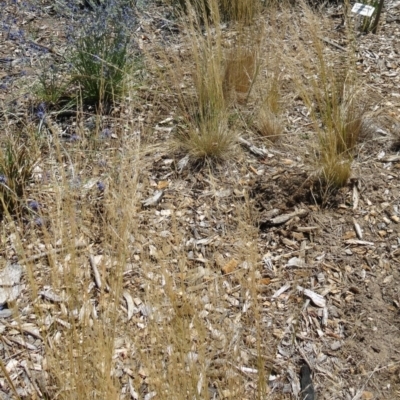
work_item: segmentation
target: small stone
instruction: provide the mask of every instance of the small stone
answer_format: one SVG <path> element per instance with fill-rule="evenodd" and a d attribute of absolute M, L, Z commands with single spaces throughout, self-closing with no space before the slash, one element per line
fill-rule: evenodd
<path fill-rule="evenodd" d="M 331 344 L 331 350 L 334 351 L 338 350 L 342 345 L 343 344 L 339 341 L 335 341 L 335 342 Z"/>

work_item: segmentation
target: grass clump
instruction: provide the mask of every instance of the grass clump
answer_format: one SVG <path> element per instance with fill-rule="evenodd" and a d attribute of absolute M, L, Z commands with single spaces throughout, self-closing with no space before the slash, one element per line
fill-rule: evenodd
<path fill-rule="evenodd" d="M 229 130 L 227 122 L 226 116 L 222 114 L 217 114 L 209 118 L 200 120 L 196 123 L 192 124 L 189 129 L 179 130 L 176 136 L 177 146 L 190 156 L 193 160 L 200 161 L 210 160 L 217 161 L 228 158 L 232 154 L 233 146 L 235 142 L 235 135 Z"/>
<path fill-rule="evenodd" d="M 183 116 L 184 124 L 177 129 L 174 142 L 174 147 L 182 149 L 194 160 L 219 160 L 229 157 L 232 153 L 236 139 L 236 135 L 228 123 L 229 113 L 224 93 L 224 65 L 221 32 L 218 27 L 219 16 L 216 2 L 209 4 L 214 7 L 215 25 L 213 30 L 209 24 L 205 25 L 206 32 L 204 36 L 200 27 L 195 19 L 191 19 L 187 26 L 187 45 L 191 47 L 192 51 L 190 62 L 194 67 L 194 71 L 190 75 L 190 83 L 191 91 L 181 87 L 181 78 L 185 73 L 185 63 L 178 59 L 174 60 L 175 64 L 169 72 L 173 76 L 174 86 L 177 90 L 179 107 Z"/>
<path fill-rule="evenodd" d="M 259 111 L 256 121 L 255 126 L 258 133 L 263 137 L 267 139 L 271 142 L 276 142 L 281 136 L 283 132 L 283 123 L 281 117 L 273 112 L 267 107 L 262 107 Z"/>
<path fill-rule="evenodd" d="M 48 66 L 42 66 L 38 79 L 38 83 L 36 89 L 36 94 L 38 98 L 42 102 L 52 105 L 57 105 L 64 96 L 70 84 L 69 80 L 65 79 L 60 71 L 58 65 L 52 64 Z"/>
<path fill-rule="evenodd" d="M 301 65 L 306 68 L 297 75 L 304 74 L 308 82 L 302 82 L 300 86 L 301 96 L 309 110 L 317 132 L 318 140 L 317 163 L 319 167 L 320 175 L 319 179 L 325 194 L 344 186 L 351 174 L 351 166 L 356 145 L 362 136 L 363 119 L 368 107 L 368 102 L 363 100 L 362 87 L 356 76 L 355 67 L 353 59 L 354 49 L 350 46 L 348 51 L 339 60 L 339 68 L 337 58 L 331 58 L 329 52 L 321 38 L 322 34 L 319 30 L 319 24 L 315 15 L 305 8 L 307 19 L 308 33 L 313 47 L 302 53 L 303 61 Z"/>
<path fill-rule="evenodd" d="M 338 154 L 334 152 L 325 152 L 322 156 L 320 162 L 322 167 L 321 172 L 320 178 L 322 183 L 323 190 L 327 195 L 331 190 L 335 190 L 344 186 L 347 182 L 351 175 L 351 168 L 352 160 L 348 157 Z"/>
<path fill-rule="evenodd" d="M 324 121 L 328 129 L 328 137 L 335 138 L 334 143 L 328 143 L 329 146 L 333 145 L 338 155 L 351 153 L 354 149 L 358 141 L 361 136 L 363 115 L 366 113 L 365 104 L 361 102 L 359 95 L 356 89 L 351 87 L 345 87 L 344 98 L 341 99 L 340 104 L 334 104 L 329 111 L 333 115 L 324 115 Z"/>
<path fill-rule="evenodd" d="M 119 97 L 123 91 L 123 81 L 125 74 L 125 69 L 127 58 L 127 44 L 120 35 L 114 36 L 105 32 L 99 35 L 85 36 L 79 39 L 77 43 L 76 53 L 73 58 L 73 62 L 76 72 L 74 78 L 75 82 L 79 83 L 83 90 L 83 96 L 85 100 L 92 103 L 107 102 Z"/>
<path fill-rule="evenodd" d="M 180 94 L 180 102 L 186 122 L 184 129 L 178 129 L 176 137 L 178 144 L 182 148 L 195 159 L 203 159 L 208 158 L 219 159 L 228 158 L 232 153 L 237 137 L 239 114 L 246 114 L 250 98 L 260 71 L 260 49 L 264 39 L 265 27 L 263 23 L 258 23 L 250 29 L 242 24 L 235 25 L 235 35 L 227 40 L 224 36 L 220 23 L 224 16 L 221 7 L 222 2 L 211 0 L 203 4 L 203 12 L 209 8 L 208 18 L 201 24 L 195 13 L 190 14 L 186 23 L 187 39 L 186 45 L 191 49 L 191 62 L 194 67 L 191 84 L 195 92 L 190 94 L 186 91 L 178 90 Z M 176 60 L 178 64 L 182 64 L 180 60 Z M 176 81 L 181 83 L 178 76 Z M 186 75 L 184 71 L 179 75 Z"/>
<path fill-rule="evenodd" d="M 71 56 L 71 60 L 74 71 L 72 80 L 82 88 L 82 96 L 85 102 L 93 104 L 109 103 L 121 97 L 124 92 L 125 79 L 130 69 L 132 59 L 137 60 L 137 55 L 131 57 L 129 50 L 130 40 L 130 31 L 136 22 L 131 8 L 118 3 L 110 2 L 101 7 L 97 7 L 92 13 L 88 13 L 82 18 L 83 28 L 71 36 L 74 47 Z"/>
<path fill-rule="evenodd" d="M 366 111 L 366 104 L 361 102 L 360 91 L 355 82 L 346 83 L 347 79 L 343 82 L 333 81 L 333 88 L 329 91 L 325 87 L 323 97 L 319 102 L 320 106 L 320 116 L 322 124 L 322 128 L 319 132 L 319 141 L 324 180 L 327 186 L 331 186 L 338 188 L 345 185 L 350 174 L 351 163 L 356 145 L 362 135 L 362 125 L 363 116 Z M 334 90 L 338 88 L 338 84 L 342 93 L 341 97 Z"/>
<path fill-rule="evenodd" d="M 325 110 L 322 119 L 325 129 L 319 133 L 320 157 L 319 162 L 321 166 L 321 180 L 323 184 L 324 191 L 328 193 L 346 185 L 351 174 L 351 167 L 355 149 L 362 135 L 363 125 L 363 117 L 366 111 L 366 105 L 357 97 L 358 91 L 353 87 L 348 87 L 344 86 L 345 98 L 338 103 L 330 104 Z"/>
<path fill-rule="evenodd" d="M 0 219 L 5 214 L 14 214 L 18 209 L 25 196 L 25 192 L 31 178 L 38 158 L 30 150 L 29 146 L 23 139 L 19 138 L 9 137 L 0 149 Z"/>
<path fill-rule="evenodd" d="M 58 2 L 55 6 L 57 11 L 68 18 L 70 22 L 66 27 L 66 34 L 69 50 L 65 57 L 61 56 L 58 64 L 43 65 L 39 74 L 36 92 L 38 99 L 50 105 L 55 106 L 63 100 L 69 89 L 75 89 L 77 85 L 80 92 L 77 97 L 87 105 L 110 105 L 115 101 L 121 99 L 126 90 L 128 77 L 133 76 L 135 71 L 141 67 L 140 57 L 136 47 L 131 39 L 136 26 L 135 5 L 133 1 L 129 0 L 116 1 L 112 0 L 86 1 L 72 0 L 67 2 Z"/>

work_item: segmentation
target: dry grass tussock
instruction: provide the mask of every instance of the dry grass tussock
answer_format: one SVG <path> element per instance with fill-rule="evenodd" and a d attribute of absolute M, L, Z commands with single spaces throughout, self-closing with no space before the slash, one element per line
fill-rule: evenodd
<path fill-rule="evenodd" d="M 186 19 L 185 30 L 187 34 L 184 48 L 190 49 L 190 54 L 182 58 L 182 53 L 169 64 L 163 80 L 172 91 L 178 94 L 180 111 L 184 125 L 178 128 L 175 137 L 174 148 L 182 150 L 195 160 L 208 160 L 219 161 L 233 157 L 237 150 L 236 145 L 238 132 L 244 128 L 243 121 L 270 141 L 276 141 L 284 130 L 281 115 L 282 107 L 279 74 L 269 72 L 267 78 L 261 81 L 258 73 L 267 63 L 261 56 L 270 37 L 265 34 L 267 25 L 264 20 L 255 21 L 252 27 L 236 23 L 228 34 L 220 28 L 220 16 L 215 4 L 210 1 L 209 6 L 215 6 L 212 21 L 207 19 L 205 25 L 199 25 L 197 20 L 189 17 Z M 272 69 L 277 70 L 278 57 L 274 57 L 268 62 Z M 186 77 L 189 70 L 190 77 L 182 84 L 182 76 Z M 276 10 L 270 9 L 270 19 L 274 17 Z M 260 109 L 259 115 L 254 116 L 254 108 Z"/>
<path fill-rule="evenodd" d="M 6 219 L 1 232 L 3 238 L 8 237 L 27 270 L 27 285 L 23 303 L 14 310 L 19 316 L 15 321 L 15 330 L 29 329 L 31 319 L 44 343 L 44 354 L 32 355 L 27 363 L 42 363 L 44 356 L 46 369 L 36 390 L 44 396 L 64 399 L 89 398 L 121 398 L 121 384 L 133 398 L 155 392 L 160 399 L 214 398 L 218 394 L 245 398 L 249 392 L 268 398 L 267 381 L 274 349 L 274 338 L 265 334 L 267 328 L 257 298 L 257 283 L 261 278 L 258 270 L 257 231 L 249 204 L 235 204 L 227 217 L 223 207 L 220 214 L 212 215 L 226 227 L 219 240 L 232 246 L 232 254 L 227 258 L 211 248 L 205 255 L 210 261 L 215 259 L 228 275 L 222 277 L 212 265 L 195 262 L 202 257 L 201 244 L 189 243 L 185 225 L 178 218 L 179 210 L 175 210 L 170 218 L 165 218 L 157 210 L 159 225 L 154 227 L 154 209 L 142 210 L 141 203 L 146 177 L 139 172 L 150 168 L 151 160 L 147 160 L 137 140 L 122 137 L 122 132 L 116 132 L 121 135 L 120 148 L 107 154 L 106 190 L 100 194 L 88 177 L 100 150 L 104 156 L 105 149 L 89 150 L 66 148 L 49 155 L 45 161 L 56 166 L 46 190 L 29 192 L 48 208 L 37 211 L 43 220 L 39 229 L 31 221 L 21 235 L 12 219 Z M 85 185 L 73 187 L 76 176 L 65 174 L 59 159 L 71 160 L 71 167 L 78 168 Z M 237 307 L 245 307 L 246 312 L 228 318 L 223 308 L 227 300 Z M 255 374 L 259 386 L 249 385 L 246 373 Z M 41 252 L 48 255 L 29 261 L 30 255 Z M 244 363 L 249 370 L 243 374 L 239 367 Z M 214 207 L 222 207 L 221 201 L 216 197 Z M 62 249 L 55 254 L 50 249 Z M 150 220 L 151 228 L 145 229 Z"/>
<path fill-rule="evenodd" d="M 179 99 L 184 118 L 185 126 L 179 128 L 176 135 L 177 145 L 196 160 L 212 159 L 219 160 L 229 158 L 233 151 L 236 139 L 236 133 L 228 124 L 228 111 L 223 91 L 223 54 L 221 33 L 217 28 L 214 35 L 210 25 L 206 25 L 207 33 L 206 38 L 202 34 L 200 28 L 193 22 L 187 27 L 189 34 L 188 43 L 193 50 L 190 61 L 194 67 L 189 85 L 194 88 L 193 96 L 189 96 L 185 88 L 180 90 Z M 181 71 L 186 71 L 189 64 L 179 66 Z M 175 77 L 179 87 L 180 76 Z M 177 65 L 171 65 L 173 69 Z"/>
<path fill-rule="evenodd" d="M 315 128 L 318 138 L 318 147 L 316 155 L 317 174 L 324 190 L 325 194 L 344 186 L 350 177 L 352 160 L 356 146 L 360 139 L 367 136 L 364 131 L 363 119 L 373 103 L 366 96 L 365 90 L 357 76 L 355 65 L 354 50 L 351 45 L 341 57 L 333 56 L 329 53 L 323 40 L 323 21 L 307 7 L 303 6 L 305 18 L 302 28 L 302 35 L 308 38 L 310 45 L 305 46 L 301 39 L 296 40 L 296 45 L 298 56 L 295 61 L 297 71 L 295 76 L 298 92 L 309 110 L 311 118 L 315 124 Z M 350 27 L 349 36 L 351 41 L 353 32 Z M 292 35 L 296 35 L 294 29 Z"/>

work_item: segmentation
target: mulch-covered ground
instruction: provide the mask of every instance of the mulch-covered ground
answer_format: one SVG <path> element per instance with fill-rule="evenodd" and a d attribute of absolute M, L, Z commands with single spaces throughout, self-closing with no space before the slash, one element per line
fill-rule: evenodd
<path fill-rule="evenodd" d="M 99 181 L 111 188 L 116 177 L 107 164 L 107 156 L 121 153 L 127 136 L 132 144 L 140 139 L 146 151 L 142 154 L 136 195 L 140 201 L 135 214 L 137 228 L 124 280 L 127 306 L 120 310 L 121 335 L 116 342 L 116 350 L 129 348 L 126 331 L 133 329 L 144 332 L 149 310 L 144 307 L 137 290 L 160 274 L 157 265 L 170 258 L 169 273 L 185 293 L 185 307 L 180 308 L 183 314 L 199 313 L 209 321 L 210 338 L 222 348 L 209 364 L 210 374 L 220 385 L 210 386 L 208 398 L 255 398 L 258 368 L 252 360 L 260 342 L 256 332 L 265 332 L 262 345 L 270 398 L 300 398 L 299 371 L 304 360 L 310 365 L 318 399 L 394 399 L 400 397 L 400 295 L 398 290 L 400 246 L 400 163 L 397 121 L 400 117 L 399 67 L 400 3 L 388 0 L 378 35 L 354 35 L 357 51 L 357 70 L 375 104 L 365 121 L 368 135 L 358 146 L 350 180 L 346 186 L 325 198 L 313 176 L 312 149 L 313 133 L 306 107 L 294 95 L 285 110 L 286 134 L 273 146 L 266 148 L 261 139 L 243 132 L 242 137 L 260 149 L 258 156 L 244 145 L 234 158 L 216 166 L 195 166 L 184 163 L 184 154 L 174 153 L 165 145 L 174 129 L 177 115 L 169 93 L 159 93 L 156 82 L 149 80 L 138 89 L 134 112 L 121 108 L 106 117 L 96 118 L 92 110 L 84 109 L 77 118 L 73 112 L 50 110 L 46 128 L 50 135 L 60 135 L 71 159 L 61 160 L 67 165 L 75 162 L 85 167 L 69 176 L 80 209 L 76 251 L 85 263 L 80 248 L 88 248 L 99 257 L 106 240 L 102 235 L 99 207 L 103 200 L 114 201 L 99 185 Z M 38 126 L 37 105 L 32 89 L 40 64 L 64 54 L 67 47 L 64 27 L 69 22 L 48 3 L 39 11 L 10 1 L 1 5 L 3 26 L 0 32 L 0 93 L 2 130 L 21 124 Z M 16 303 L 18 312 L 0 314 L 0 356 L 21 398 L 44 398 L 47 382 L 43 383 L 44 333 L 31 315 L 31 289 L 23 277 L 22 290 Z M 48 286 L 52 272 L 48 262 L 48 248 L 41 243 L 40 225 L 53 226 L 57 212 L 53 199 L 53 170 L 62 167 L 47 164 L 47 154 L 42 154 L 31 189 L 42 206 L 40 222 L 30 215 L 19 233 L 26 258 L 36 256 L 34 273 L 40 306 L 52 316 L 60 331 L 69 327 L 63 320 L 62 300 Z M 139 28 L 135 33 L 140 48 L 150 53 L 161 43 L 179 44 L 179 27 L 165 8 L 147 5 L 138 10 Z M 326 51 L 340 58 L 348 42 L 344 31 L 336 28 L 341 22 L 341 8 L 328 8 L 323 12 L 326 18 Z M 241 392 L 230 393 L 218 371 L 236 341 L 246 355 L 232 369 L 240 371 L 244 388 Z M 139 374 L 145 382 L 146 375 L 134 361 L 121 357 L 115 363 L 115 373 L 125 391 L 121 398 L 135 398 L 129 388 L 131 376 Z M 19 261 L 15 235 L 1 237 L 0 271 L 10 262 Z M 92 129 L 98 132 L 98 154 L 86 162 L 85 148 Z M 9 383 L 0 372 L 0 398 L 13 398 Z M 144 382 L 139 398 L 151 399 L 151 383 Z M 257 284 L 255 298 L 246 282 L 250 275 Z M 183 252 L 187 255 L 185 267 L 175 257 Z M 15 228 L 9 223 L 1 232 L 10 233 Z M 20 41 L 18 29 L 24 29 L 25 38 Z M 216 291 L 218 302 L 207 301 Z M 254 298 L 258 302 L 257 314 L 252 308 Z"/>

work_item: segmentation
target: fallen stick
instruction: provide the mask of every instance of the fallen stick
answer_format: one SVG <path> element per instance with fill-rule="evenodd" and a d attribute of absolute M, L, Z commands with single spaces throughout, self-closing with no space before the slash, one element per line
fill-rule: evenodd
<path fill-rule="evenodd" d="M 39 253 L 33 256 L 19 260 L 18 263 L 24 263 L 34 261 L 48 256 L 57 254 L 62 252 L 69 249 L 68 248 L 64 247 L 63 247 L 40 253 Z M 80 249 L 86 247 L 86 243 L 80 242 L 79 242 L 74 245 L 75 249 Z"/>

